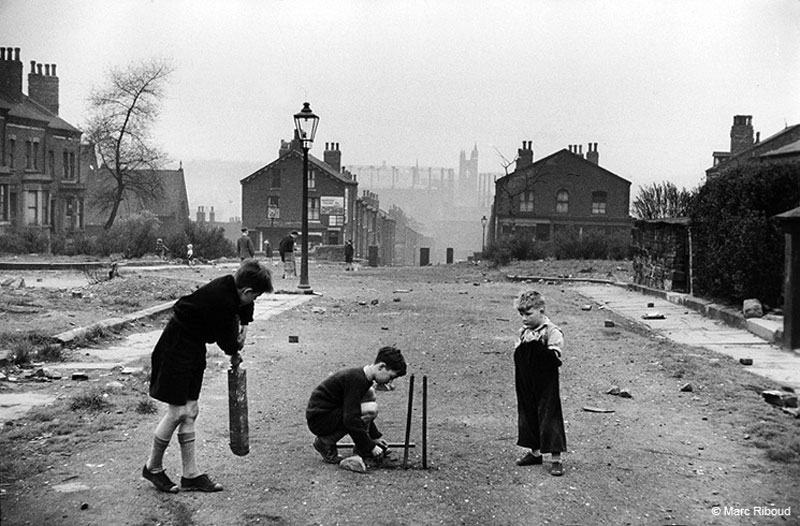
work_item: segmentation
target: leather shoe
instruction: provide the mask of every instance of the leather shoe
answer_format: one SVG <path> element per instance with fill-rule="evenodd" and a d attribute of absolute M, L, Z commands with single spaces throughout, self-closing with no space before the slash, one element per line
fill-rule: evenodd
<path fill-rule="evenodd" d="M 515 462 L 519 466 L 541 465 L 543 463 L 543 459 L 542 455 L 535 455 L 529 452 Z"/>

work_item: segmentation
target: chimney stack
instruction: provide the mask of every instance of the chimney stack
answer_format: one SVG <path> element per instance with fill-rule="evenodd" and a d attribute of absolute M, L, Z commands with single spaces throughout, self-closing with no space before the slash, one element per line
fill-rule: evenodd
<path fill-rule="evenodd" d="M 215 221 L 215 213 L 214 206 L 211 206 L 210 209 L 208 217 L 210 223 L 214 223 Z"/>
<path fill-rule="evenodd" d="M 341 153 L 339 149 L 339 143 L 326 143 L 324 152 L 323 157 L 324 162 L 330 166 L 338 173 L 341 171 Z"/>
<path fill-rule="evenodd" d="M 43 64 L 37 64 L 36 61 L 31 61 L 31 71 L 28 76 L 28 96 L 34 101 L 43 106 L 55 115 L 58 115 L 59 109 L 59 80 L 56 74 L 56 66 L 48 64 L 44 65 L 44 75 L 42 69 Z"/>
<path fill-rule="evenodd" d="M 528 166 L 533 164 L 533 158 L 532 141 L 523 141 L 522 147 L 518 151 L 518 155 L 516 163 L 516 169 L 520 169 Z"/>
<path fill-rule="evenodd" d="M 596 165 L 599 165 L 599 155 L 597 151 L 597 143 L 588 143 L 587 148 L 586 159 Z"/>
<path fill-rule="evenodd" d="M 19 58 L 20 48 L 4 47 L 0 49 L 0 95 L 13 101 L 18 101 L 22 99 L 23 66 Z"/>
<path fill-rule="evenodd" d="M 196 222 L 199 223 L 204 223 L 205 221 L 205 215 L 204 206 L 198 206 L 197 212 L 196 215 Z"/>
<path fill-rule="evenodd" d="M 746 115 L 736 115 L 730 133 L 731 142 L 730 153 L 734 155 L 748 148 L 754 144 L 754 133 L 752 125 L 752 116 Z"/>

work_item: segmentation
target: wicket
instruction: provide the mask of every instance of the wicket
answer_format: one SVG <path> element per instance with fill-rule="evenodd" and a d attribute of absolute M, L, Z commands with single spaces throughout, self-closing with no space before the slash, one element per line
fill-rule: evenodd
<path fill-rule="evenodd" d="M 415 376 L 412 374 L 409 378 L 409 390 L 405 437 L 404 446 L 404 453 L 402 467 L 407 469 L 408 457 L 408 451 L 410 447 L 414 447 L 410 442 L 410 435 L 413 407 L 413 403 Z M 423 375 L 422 380 L 422 435 L 421 439 L 422 453 L 422 465 L 423 469 L 427 469 L 427 380 L 427 375 Z"/>

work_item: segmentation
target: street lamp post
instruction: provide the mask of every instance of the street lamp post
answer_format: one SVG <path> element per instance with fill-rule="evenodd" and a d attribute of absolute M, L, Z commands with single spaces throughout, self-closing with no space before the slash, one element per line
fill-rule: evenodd
<path fill-rule="evenodd" d="M 485 251 L 485 231 L 488 220 L 486 216 L 483 216 L 480 221 L 481 221 L 482 229 L 482 247 L 481 256 L 483 259 L 483 254 Z"/>
<path fill-rule="evenodd" d="M 308 266 L 308 153 L 314 139 L 319 119 L 312 111 L 308 102 L 304 102 L 302 110 L 293 116 L 298 139 L 302 142 L 303 156 L 302 199 L 302 215 L 301 266 L 300 282 L 298 288 L 307 293 L 313 293 L 309 283 Z"/>

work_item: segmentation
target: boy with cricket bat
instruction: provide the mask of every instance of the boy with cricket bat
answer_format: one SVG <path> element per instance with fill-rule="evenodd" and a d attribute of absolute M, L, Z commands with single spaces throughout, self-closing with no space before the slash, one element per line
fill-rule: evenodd
<path fill-rule="evenodd" d="M 156 428 L 151 452 L 141 474 L 160 491 L 175 493 L 180 489 L 167 476 L 162 465 L 164 453 L 176 429 L 181 453 L 182 467 L 181 488 L 188 490 L 211 492 L 222 491 L 222 485 L 214 482 L 198 469 L 195 454 L 195 424 L 199 411 L 198 401 L 206 363 L 206 344 L 215 343 L 238 364 L 241 360 L 239 355 L 245 342 L 248 324 L 253 320 L 254 302 L 261 294 L 274 291 L 270 271 L 256 260 L 245 260 L 234 274 L 217 278 L 177 301 L 173 307 L 173 314 L 156 345 L 151 357 L 150 396 L 169 405 L 167 411 Z"/>

